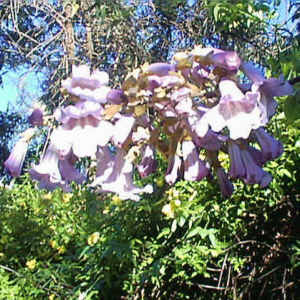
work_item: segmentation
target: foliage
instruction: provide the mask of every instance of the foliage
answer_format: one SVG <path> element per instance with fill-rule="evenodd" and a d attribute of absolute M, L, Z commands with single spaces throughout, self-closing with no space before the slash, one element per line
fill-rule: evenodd
<path fill-rule="evenodd" d="M 270 162 L 267 167 L 274 177 L 270 187 L 262 190 L 247 186 L 240 182 L 236 183 L 236 191 L 231 199 L 222 199 L 214 183 L 199 182 L 195 183 L 180 181 L 171 189 L 164 185 L 160 172 L 147 180 L 156 182 L 157 188 L 153 195 L 144 197 L 140 202 L 121 201 L 116 197 L 98 196 L 88 189 L 74 188 L 73 194 L 64 194 L 59 190 L 49 193 L 37 190 L 26 177 L 22 185 L 17 185 L 11 190 L 2 188 L 0 198 L 1 215 L 0 220 L 0 273 L 1 279 L 0 298 L 7 299 L 100 299 L 218 299 L 222 297 L 228 299 L 253 299 L 259 296 L 271 299 L 284 295 L 289 299 L 295 299 L 299 289 L 299 231 L 297 223 L 299 216 L 299 192 L 297 184 L 299 180 L 299 149 L 294 146 L 300 134 L 292 127 L 285 128 L 285 120 L 279 116 L 273 123 L 272 127 L 286 146 L 284 155 L 276 161 Z"/>

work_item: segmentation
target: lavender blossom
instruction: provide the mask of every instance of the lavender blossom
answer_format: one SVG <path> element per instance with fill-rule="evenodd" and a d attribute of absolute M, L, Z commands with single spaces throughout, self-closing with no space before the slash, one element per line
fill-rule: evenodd
<path fill-rule="evenodd" d="M 28 118 L 28 123 L 29 121 L 30 125 L 35 126 L 42 126 L 43 124 L 43 111 L 41 109 L 37 108 L 35 108 L 32 112 Z"/>
<path fill-rule="evenodd" d="M 142 157 L 140 162 L 137 166 L 137 169 L 141 177 L 143 178 L 148 176 L 154 172 L 156 172 L 155 171 L 157 167 L 157 162 L 155 158 L 154 150 L 153 146 L 149 145 L 144 145 L 143 149 L 142 150 Z"/>
<path fill-rule="evenodd" d="M 241 154 L 241 150 L 238 144 L 233 141 L 229 141 L 228 145 L 228 149 L 230 160 L 230 169 L 229 174 L 231 178 L 245 178 L 246 174 L 246 170 L 242 160 Z"/>
<path fill-rule="evenodd" d="M 272 160 L 280 156 L 283 152 L 283 147 L 281 143 L 275 139 L 270 135 L 262 128 L 260 128 L 255 131 L 254 130 L 254 134 L 257 139 L 257 140 L 261 147 L 262 156 L 265 162 L 266 161 Z"/>
<path fill-rule="evenodd" d="M 46 151 L 45 155 L 41 160 L 39 165 L 34 165 L 29 171 L 30 176 L 34 180 L 38 180 L 40 189 L 46 189 L 50 191 L 54 190 L 55 188 L 60 187 L 66 192 L 70 192 L 71 190 L 70 188 L 62 178 L 58 165 L 59 161 L 59 157 L 53 146 L 50 144 Z"/>
<path fill-rule="evenodd" d="M 194 143 L 191 141 L 186 140 L 182 142 L 182 150 L 184 165 L 184 179 L 186 180 L 195 181 L 199 181 L 201 180 L 209 174 L 209 170 L 206 167 L 204 161 L 200 160 L 199 158 L 199 154 Z"/>
<path fill-rule="evenodd" d="M 106 99 L 110 89 L 107 85 L 109 80 L 109 76 L 106 72 L 98 71 L 94 71 L 91 75 L 88 65 L 82 65 L 80 66 L 73 66 L 72 73 L 72 77 L 67 79 L 62 82 L 62 87 L 66 89 L 69 93 L 78 97 L 82 100 L 92 101 L 100 103 L 106 103 Z"/>
<path fill-rule="evenodd" d="M 114 143 L 117 147 L 121 147 L 126 141 L 130 135 L 133 129 L 133 127 L 135 123 L 135 119 L 133 116 L 127 115 L 119 115 L 119 117 L 114 126 L 113 130 L 112 139 Z"/>
<path fill-rule="evenodd" d="M 243 149 L 241 149 L 241 156 L 243 164 L 245 168 L 246 172 L 244 179 L 245 182 L 249 184 L 256 184 L 254 183 L 260 184 L 261 187 L 265 187 L 269 184 L 272 179 L 271 175 L 263 170 L 254 159 L 250 152 L 249 152 L 247 148 Z"/>
<path fill-rule="evenodd" d="M 249 62 L 242 62 L 242 70 L 246 75 L 253 83 L 253 88 L 257 90 L 261 93 L 261 98 L 259 104 L 261 110 L 263 123 L 261 125 L 265 125 L 268 121 L 274 114 L 276 110 L 277 104 L 273 97 L 280 96 L 291 95 L 294 91 L 293 87 L 286 81 L 281 76 L 279 79 L 275 78 L 266 79 L 260 71 L 260 70 L 255 67 L 253 63 Z"/>
<path fill-rule="evenodd" d="M 166 173 L 165 179 L 168 184 L 174 184 L 179 177 L 181 177 L 182 173 L 182 169 L 181 171 L 182 165 L 182 161 L 179 155 L 175 153 L 174 155 L 169 157 L 168 166 Z"/>
<path fill-rule="evenodd" d="M 64 124 L 60 127 L 59 127 L 52 133 L 51 138 L 52 142 L 61 156 L 67 155 L 72 147 L 74 154 L 78 157 L 86 157 L 95 155 L 98 146 L 103 146 L 107 144 L 113 135 L 113 125 L 109 122 L 103 119 L 102 115 L 103 109 L 101 104 L 86 101 L 84 102 L 80 102 L 62 109 L 56 111 L 56 119 Z"/>
<path fill-rule="evenodd" d="M 67 182 L 71 182 L 73 181 L 79 184 L 82 184 L 85 180 L 85 176 L 78 171 L 75 167 L 74 165 L 77 159 L 77 157 L 71 152 L 62 160 L 60 160 L 58 164 L 59 170 L 63 180 L 66 180 Z"/>
<path fill-rule="evenodd" d="M 201 120 L 201 132 L 206 134 L 209 124 L 214 132 L 218 132 L 227 126 L 230 132 L 230 138 L 235 140 L 239 138 L 247 139 L 252 129 L 256 129 L 261 126 L 261 113 L 257 105 L 257 102 L 261 96 L 256 92 L 247 92 L 245 96 L 233 81 L 224 79 L 220 82 L 219 86 L 221 94 L 221 98 L 219 104 L 214 107 L 207 112 L 205 114 Z"/>
<path fill-rule="evenodd" d="M 126 152 L 119 148 L 114 158 L 112 169 L 111 166 L 107 169 L 112 172 L 104 177 L 103 168 L 100 173 L 97 169 L 98 175 L 102 177 L 100 181 L 97 176 L 92 186 L 101 185 L 101 192 L 111 192 L 115 193 L 122 199 L 130 199 L 135 201 L 139 201 L 139 194 L 144 193 L 150 193 L 154 190 L 151 185 L 147 185 L 142 188 L 138 187 L 133 184 L 133 166 L 131 162 L 125 158 Z M 103 155 L 107 156 L 107 152 Z M 107 160 L 106 163 L 110 164 Z"/>
<path fill-rule="evenodd" d="M 8 170 L 11 176 L 16 177 L 20 176 L 22 168 L 25 158 L 28 148 L 28 142 L 23 138 L 21 138 L 15 145 L 7 160 L 4 163 L 5 168 Z"/>
<path fill-rule="evenodd" d="M 57 151 L 62 157 L 66 155 L 72 149 L 74 154 L 78 157 L 89 157 L 94 156 L 97 150 L 97 146 L 105 146 L 109 141 L 113 134 L 113 125 L 108 122 L 103 120 L 98 123 L 97 126 L 91 126 L 88 118 L 84 118 L 79 121 L 80 123 L 71 130 L 64 129 L 63 127 L 59 127 L 53 131 L 51 136 L 51 140 Z"/>
<path fill-rule="evenodd" d="M 221 191 L 222 195 L 225 197 L 230 197 L 232 194 L 234 190 L 233 184 L 232 184 L 227 175 L 222 167 L 218 167 L 216 171 L 217 178 Z"/>
<path fill-rule="evenodd" d="M 148 73 L 157 75 L 161 76 L 165 76 L 169 74 L 169 72 L 174 71 L 175 71 L 175 65 L 170 64 L 166 63 L 153 63 L 148 66 L 147 71 Z"/>

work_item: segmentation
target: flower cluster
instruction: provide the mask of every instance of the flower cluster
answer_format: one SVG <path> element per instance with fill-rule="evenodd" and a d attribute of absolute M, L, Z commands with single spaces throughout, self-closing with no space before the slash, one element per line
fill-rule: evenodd
<path fill-rule="evenodd" d="M 170 63 L 160 63 L 146 64 L 127 75 L 120 89 L 112 89 L 108 87 L 109 78 L 107 73 L 98 71 L 91 73 L 88 66 L 73 67 L 72 76 L 61 83 L 64 93 L 68 95 L 69 105 L 58 109 L 53 116 L 60 125 L 53 130 L 47 150 L 39 165 L 33 165 L 29 172 L 32 178 L 39 181 L 41 188 L 53 189 L 59 186 L 66 191 L 70 191 L 70 182 L 82 183 L 86 178 L 76 167 L 76 160 L 86 157 L 96 161 L 96 174 L 91 186 L 97 187 L 99 192 L 114 192 L 122 199 L 138 200 L 141 193 L 152 193 L 153 186 L 138 187 L 133 183 L 133 175 L 135 171 L 143 178 L 155 172 L 157 165 L 157 151 L 169 161 L 164 180 L 171 185 L 180 179 L 198 181 L 208 176 L 216 175 L 223 196 L 230 196 L 233 191 L 232 179 L 238 178 L 249 184 L 258 184 L 262 187 L 266 187 L 273 178 L 261 168 L 265 163 L 280 156 L 283 150 L 281 143 L 268 134 L 264 127 L 275 112 L 277 104 L 273 97 L 293 94 L 293 88 L 281 78 L 266 79 L 251 62 L 243 62 L 235 52 L 211 48 L 195 47 L 192 51 L 177 53 Z M 226 153 L 230 160 L 230 167 L 227 173 L 219 159 L 221 153 Z M 39 112 L 30 119 L 43 119 Z M 9 170 L 9 158 L 5 165 Z M 19 175 L 19 169 L 12 175 Z M 40 125 L 41 121 L 35 123 Z"/>

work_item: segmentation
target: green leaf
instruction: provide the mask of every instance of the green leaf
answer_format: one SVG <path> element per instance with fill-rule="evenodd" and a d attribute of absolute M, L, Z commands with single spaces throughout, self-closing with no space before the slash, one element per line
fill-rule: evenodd
<path fill-rule="evenodd" d="M 174 233 L 176 231 L 177 227 L 177 220 L 173 220 L 171 227 L 171 231 Z"/>
<path fill-rule="evenodd" d="M 299 89 L 296 93 L 296 95 L 290 96 L 287 98 L 284 104 L 284 112 L 286 117 L 288 121 L 292 123 L 300 118 L 300 91 Z"/>

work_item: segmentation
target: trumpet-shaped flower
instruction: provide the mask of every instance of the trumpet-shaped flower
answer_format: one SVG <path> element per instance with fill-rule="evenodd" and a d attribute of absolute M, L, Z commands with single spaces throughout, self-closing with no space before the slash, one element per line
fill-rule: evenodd
<path fill-rule="evenodd" d="M 78 157 L 89 157 L 94 156 L 97 150 L 97 146 L 105 146 L 109 141 L 113 134 L 113 125 L 108 122 L 103 120 L 99 122 L 96 126 L 89 125 L 89 119 L 85 118 L 80 120 L 81 125 L 76 126 L 71 130 L 67 130 L 62 127 L 58 127 L 58 128 L 54 130 L 51 136 L 51 140 L 57 151 L 60 155 L 62 157 L 66 156 L 72 148 L 73 153 Z"/>
<path fill-rule="evenodd" d="M 260 184 L 261 187 L 265 187 L 269 184 L 272 179 L 272 176 L 268 173 L 264 171 L 254 159 L 254 158 L 248 150 L 246 147 L 245 149 L 241 149 L 241 157 L 245 170 L 245 172 L 244 181 L 249 184 L 256 184 L 254 183 Z"/>
<path fill-rule="evenodd" d="M 231 178 L 244 178 L 246 175 L 246 170 L 244 164 L 242 160 L 241 154 L 241 150 L 238 144 L 232 141 L 229 141 L 228 145 L 228 149 L 230 160 L 230 169 L 229 174 Z"/>
<path fill-rule="evenodd" d="M 260 128 L 255 131 L 254 130 L 254 134 L 257 139 L 257 140 L 261 147 L 262 156 L 265 162 L 266 161 L 272 160 L 280 156 L 283 152 L 283 147 L 281 143 L 266 132 L 263 128 Z"/>
<path fill-rule="evenodd" d="M 82 100 L 92 101 L 100 103 L 107 103 L 107 96 L 110 90 L 111 89 L 107 86 L 109 79 L 108 73 L 101 71 L 95 71 L 90 75 L 90 68 L 86 65 L 81 65 L 79 66 L 73 66 L 72 73 L 72 77 L 67 79 L 62 82 L 62 87 L 66 89 L 69 93 L 78 97 Z"/>
<path fill-rule="evenodd" d="M 82 184 L 85 180 L 85 176 L 78 171 L 75 167 L 75 163 L 77 159 L 77 158 L 71 151 L 63 160 L 59 160 L 58 167 L 59 165 L 59 170 L 62 177 L 62 178 L 68 182 L 72 182 L 73 181 L 79 184 Z"/>
<path fill-rule="evenodd" d="M 184 179 L 186 180 L 195 181 L 199 181 L 209 174 L 209 170 L 206 167 L 204 161 L 200 160 L 198 151 L 197 150 L 195 144 L 191 141 L 186 140 L 182 142 L 182 150 L 184 165 Z"/>
<path fill-rule="evenodd" d="M 130 199 L 135 201 L 139 201 L 139 194 L 144 193 L 150 193 L 154 190 L 151 185 L 147 185 L 143 188 L 135 186 L 133 182 L 133 166 L 131 162 L 125 158 L 126 152 L 119 148 L 116 154 L 113 159 L 113 164 L 110 163 L 110 161 L 104 161 L 104 165 L 110 166 L 106 169 L 110 172 L 104 173 L 105 169 L 101 168 L 101 161 L 98 162 L 99 166 L 100 166 L 97 171 L 97 176 L 92 186 L 101 185 L 101 192 L 111 192 L 115 193 L 122 199 Z M 103 154 L 104 157 L 108 157 L 107 148 Z"/>
<path fill-rule="evenodd" d="M 25 157 L 28 149 L 28 142 L 23 138 L 21 138 L 15 145 L 7 160 L 4 163 L 5 168 L 8 170 L 11 176 L 16 177 L 20 176 Z"/>
<path fill-rule="evenodd" d="M 71 190 L 67 184 L 62 178 L 59 168 L 59 156 L 52 145 L 50 144 L 46 151 L 45 155 L 41 160 L 39 165 L 34 165 L 29 171 L 29 175 L 30 173 L 32 179 L 37 180 L 41 189 L 46 189 L 51 191 L 60 186 L 65 192 L 70 192 Z"/>
<path fill-rule="evenodd" d="M 261 126 L 261 112 L 257 105 L 260 95 L 258 92 L 248 92 L 244 95 L 237 86 L 236 83 L 230 80 L 225 79 L 220 82 L 219 86 L 221 94 L 221 98 L 219 104 L 218 104 L 207 112 L 205 114 L 201 120 L 202 133 L 206 134 L 209 124 L 213 131 L 218 132 L 227 126 L 230 133 L 230 138 L 235 140 L 239 138 L 247 139 L 252 129 L 256 129 Z"/>
<path fill-rule="evenodd" d="M 154 172 L 156 172 L 155 171 L 157 167 L 157 162 L 155 158 L 153 146 L 149 145 L 144 145 L 143 149 L 142 150 L 142 157 L 140 162 L 137 166 L 137 169 L 141 177 L 143 178 L 148 176 Z"/>
<path fill-rule="evenodd" d="M 74 154 L 78 157 L 83 157 L 92 156 L 96 153 L 98 145 L 102 146 L 106 145 L 113 135 L 113 125 L 109 122 L 102 119 L 102 107 L 100 104 L 87 101 L 83 102 L 80 102 L 75 105 L 71 105 L 63 109 L 58 110 L 56 113 L 56 117 L 58 121 L 62 122 L 62 126 L 53 131 L 51 138 L 52 142 L 61 156 L 65 156 L 70 150 L 72 148 Z"/>
<path fill-rule="evenodd" d="M 182 160 L 180 156 L 176 153 L 175 154 L 175 155 L 169 157 L 168 166 L 166 173 L 165 179 L 168 184 L 174 184 L 179 177 L 182 177 Z"/>
<path fill-rule="evenodd" d="M 32 112 L 28 118 L 28 122 L 33 126 L 42 126 L 43 124 L 43 113 L 42 109 L 38 108 L 35 108 Z"/>
<path fill-rule="evenodd" d="M 274 97 L 279 96 L 291 95 L 294 91 L 293 87 L 286 81 L 281 76 L 279 79 L 275 78 L 266 79 L 260 71 L 260 70 L 255 67 L 253 63 L 249 62 L 243 62 L 242 67 L 243 71 L 246 75 L 253 83 L 253 88 L 257 90 L 261 93 L 261 98 L 259 102 L 259 106 L 261 111 L 262 117 L 262 125 L 265 125 L 274 114 L 278 103 L 274 100 Z"/>
<path fill-rule="evenodd" d="M 230 180 L 229 180 L 227 175 L 222 167 L 218 167 L 216 171 L 217 178 L 221 191 L 222 195 L 225 197 L 230 197 L 232 194 L 234 189 L 233 185 Z"/>
<path fill-rule="evenodd" d="M 124 144 L 131 133 L 135 123 L 135 119 L 133 116 L 127 115 L 120 115 L 113 128 L 112 140 L 117 147 L 120 147 Z"/>

